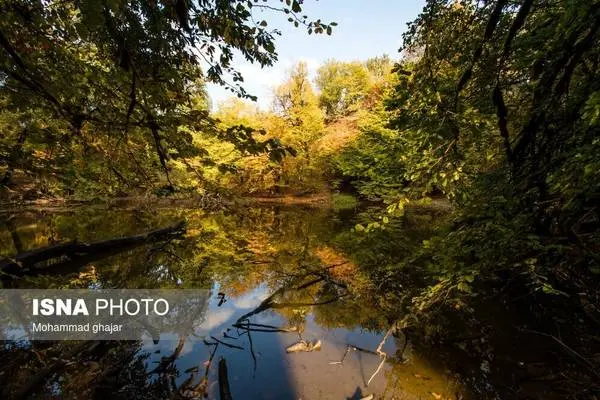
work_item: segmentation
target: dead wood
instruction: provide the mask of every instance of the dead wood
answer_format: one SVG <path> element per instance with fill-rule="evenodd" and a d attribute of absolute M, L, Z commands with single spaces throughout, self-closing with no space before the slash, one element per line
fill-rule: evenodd
<path fill-rule="evenodd" d="M 225 359 L 221 358 L 219 362 L 219 368 L 218 372 L 219 378 L 219 391 L 221 400 L 232 400 L 232 397 L 229 385 L 227 367 Z"/>
<path fill-rule="evenodd" d="M 121 252 L 132 247 L 148 243 L 171 239 L 181 236 L 185 231 L 184 221 L 172 226 L 147 232 L 142 234 L 88 243 L 74 241 L 32 250 L 18 254 L 14 259 L 0 263 L 0 270 L 8 274 L 17 276 L 34 275 L 46 270 L 58 268 L 67 264 L 71 265 L 81 265 L 80 261 L 88 262 Z"/>

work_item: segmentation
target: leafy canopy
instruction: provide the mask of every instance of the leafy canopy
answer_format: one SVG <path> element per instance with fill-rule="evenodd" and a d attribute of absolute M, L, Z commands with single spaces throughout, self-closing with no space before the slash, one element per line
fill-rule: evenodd
<path fill-rule="evenodd" d="M 6 120 L 17 119 L 19 128 L 4 127 L 9 133 L 9 140 L 3 143 L 3 162 L 10 172 L 16 167 L 29 167 L 32 160 L 22 158 L 23 152 L 33 154 L 46 153 L 46 163 L 61 169 L 60 176 L 67 176 L 69 168 L 79 181 L 86 178 L 81 167 L 73 168 L 74 158 L 58 159 L 58 154 L 91 152 L 91 160 L 107 160 L 107 168 L 91 168 L 86 179 L 97 179 L 103 172 L 122 184 L 140 185 L 129 175 L 147 176 L 151 186 L 156 180 L 154 169 L 163 169 L 168 187 L 173 187 L 170 161 L 203 152 L 193 146 L 191 136 L 179 127 L 208 132 L 232 141 L 238 146 L 252 152 L 272 151 L 281 152 L 273 141 L 264 143 L 252 139 L 251 132 L 243 130 L 220 132 L 208 114 L 203 82 L 210 81 L 224 85 L 241 97 L 254 98 L 242 88 L 243 78 L 231 65 L 235 53 L 264 67 L 276 62 L 275 38 L 280 32 L 269 28 L 266 15 L 285 14 L 295 26 L 303 26 L 310 34 L 330 33 L 335 23 L 327 24 L 301 15 L 302 7 L 299 1 L 253 3 L 248 1 L 201 0 L 151 1 L 131 0 L 35 1 L 18 0 L 0 3 L 0 99 L 11 107 Z M 125 165 L 110 162 L 123 157 Z M 38 171 L 30 167 L 29 172 L 40 175 Z M 226 76 L 231 76 L 234 82 L 228 82 Z"/>

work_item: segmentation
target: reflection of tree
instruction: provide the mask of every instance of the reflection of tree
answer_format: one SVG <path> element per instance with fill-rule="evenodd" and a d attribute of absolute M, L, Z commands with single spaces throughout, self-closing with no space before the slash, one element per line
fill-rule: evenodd
<path fill-rule="evenodd" d="M 23 252 L 23 245 L 20 238 L 16 228 L 15 220 L 15 216 L 11 215 L 4 221 L 7 228 L 9 232 L 15 249 L 17 253 Z"/>
<path fill-rule="evenodd" d="M 304 340 L 302 335 L 304 331 L 305 321 L 309 309 L 334 303 L 348 294 L 344 284 L 334 282 L 328 273 L 330 267 L 309 270 L 303 273 L 291 274 L 286 275 L 287 281 L 264 300 L 254 309 L 238 318 L 233 326 L 237 329 L 239 337 L 244 334 L 248 336 L 249 350 L 253 359 L 254 371 L 256 371 L 257 359 L 253 347 L 252 332 L 289 333 L 297 333 L 299 340 L 304 344 L 307 351 L 312 351 L 313 346 Z M 279 327 L 251 322 L 252 317 L 271 309 L 275 310 L 287 320 L 288 327 Z M 322 290 L 327 287 L 331 290 Z"/>
<path fill-rule="evenodd" d="M 257 363 L 252 332 L 302 336 L 308 315 L 312 314 L 317 324 L 326 328 L 364 329 L 373 332 L 383 332 L 402 315 L 397 301 L 403 290 L 385 291 L 371 284 L 371 280 L 384 281 L 386 276 L 399 273 L 397 269 L 410 246 L 421 241 L 426 230 L 421 223 L 399 235 L 391 227 L 366 234 L 350 233 L 349 227 L 334 221 L 328 211 L 311 209 L 257 208 L 209 213 L 191 209 L 148 210 L 142 207 L 136 211 L 78 210 L 62 215 L 48 214 L 35 221 L 35 216 L 15 217 L 14 229 L 26 250 L 56 241 L 77 239 L 89 241 L 138 233 L 151 227 L 164 226 L 182 219 L 186 219 L 187 233 L 176 240 L 141 247 L 97 261 L 85 271 L 57 276 L 43 276 L 21 282 L 23 287 L 49 287 L 208 288 L 216 280 L 227 297 L 239 296 L 263 284 L 271 295 L 262 304 L 235 323 L 229 332 L 207 337 L 204 344 L 210 351 L 209 362 L 182 372 L 178 367 L 185 340 L 182 336 L 174 352 L 159 361 L 160 369 L 156 365 L 146 366 L 149 355 L 142 352 L 140 343 L 131 342 L 102 342 L 71 356 L 68 347 L 58 343 L 36 344 L 35 348 L 24 346 L 7 346 L 0 353 L 1 370 L 8 371 L 0 376 L 0 384 L 5 385 L 4 393 L 12 394 L 32 378 L 32 372 L 48 367 L 54 359 L 64 360 L 32 393 L 39 393 L 52 387 L 65 397 L 99 396 L 121 398 L 163 399 L 173 397 L 187 398 L 206 393 L 209 376 L 224 348 L 249 352 Z M 11 255 L 14 250 L 9 229 L 0 225 L 0 254 Z M 258 323 L 255 316 L 267 310 L 275 311 L 285 321 L 279 326 Z M 394 363 L 396 359 L 386 356 L 385 362 Z M 406 270 L 407 282 L 413 277 Z"/>
<path fill-rule="evenodd" d="M 209 361 L 181 372 L 177 364 L 186 341 L 185 336 L 180 336 L 176 348 L 169 354 L 161 358 L 158 365 L 149 371 L 145 364 L 150 355 L 141 351 L 141 343 L 133 341 L 102 341 L 73 343 L 67 342 L 50 343 L 34 351 L 30 348 L 23 348 L 16 346 L 4 348 L 0 355 L 2 363 L 0 378 L 1 389 L 0 394 L 2 398 L 19 399 L 29 398 L 35 395 L 51 392 L 63 398 L 98 398 L 164 400 L 169 398 L 184 399 L 193 399 L 205 397 L 207 392 L 209 372 L 220 344 L 216 342 L 203 342 L 211 349 Z M 180 383 L 176 383 L 179 376 L 187 376 Z"/>
<path fill-rule="evenodd" d="M 291 323 L 301 327 L 306 313 L 302 311 L 314 304 L 334 301 L 344 288 L 331 283 L 334 278 L 315 272 L 307 275 L 308 265 L 319 265 L 310 248 L 323 228 L 318 226 L 322 216 L 307 216 L 273 209 L 256 209 L 240 214 L 219 213 L 208 215 L 202 211 L 186 210 L 169 210 L 153 215 L 145 211 L 121 213 L 103 210 L 97 213 L 80 210 L 64 215 L 47 215 L 39 221 L 34 236 L 19 233 L 25 249 L 36 248 L 54 241 L 95 240 L 133 233 L 185 217 L 188 232 L 180 239 L 142 247 L 97 261 L 86 271 L 53 276 L 45 275 L 20 281 L 21 287 L 126 287 L 130 288 L 207 287 L 212 277 L 218 279 L 227 290 L 237 287 L 239 293 L 249 290 L 264 281 L 272 287 L 294 283 L 295 287 L 278 298 L 281 302 L 271 305 L 283 314 L 288 314 Z M 173 383 L 180 374 L 177 363 L 184 341 L 183 336 L 173 354 L 162 359 L 159 367 L 146 372 L 139 344 L 123 342 L 99 342 L 73 353 L 62 342 L 40 347 L 5 348 L 2 358 L 20 360 L 12 380 L 6 383 L 4 393 L 14 394 L 25 387 L 28 394 L 43 391 L 52 386 L 65 397 L 97 394 L 118 393 L 124 398 L 165 398 L 175 396 L 186 397 L 206 390 L 209 364 L 192 371 L 179 387 Z M 220 346 L 228 346 L 228 338 L 214 337 L 203 343 L 211 348 L 211 362 Z M 32 377 L 29 371 L 39 370 L 50 371 L 33 385 L 28 384 Z M 30 223 L 27 215 L 16 222 L 17 229 Z M 64 360 L 47 370 L 43 369 L 51 359 Z M 253 352 L 252 336 L 248 331 L 249 351 Z M 11 249 L 2 249 L 3 253 L 10 254 Z"/>
<path fill-rule="evenodd" d="M 299 212 L 268 208 L 246 209 L 235 213 L 223 212 L 209 214 L 202 210 L 168 209 L 158 212 L 139 206 L 133 210 L 122 211 L 99 208 L 82 208 L 63 213 L 47 214 L 25 213 L 15 217 L 10 228 L 0 224 L 0 238 L 7 238 L 0 246 L 0 254 L 11 256 L 14 252 L 11 236 L 20 238 L 22 249 L 27 250 L 46 246 L 53 242 L 67 242 L 73 240 L 90 242 L 111 238 L 132 235 L 185 219 L 188 233 L 182 239 L 136 249 L 93 262 L 102 286 L 109 287 L 158 287 L 181 286 L 188 287 L 209 286 L 211 278 L 217 279 L 230 295 L 241 294 L 264 281 L 266 276 L 273 283 L 278 276 L 295 270 L 299 264 L 313 263 L 318 260 L 313 251 L 320 238 L 328 236 L 329 228 L 323 224 L 324 212 Z M 53 286 L 84 286 L 85 282 L 78 282 L 72 272 L 48 279 L 42 278 L 40 282 L 32 281 L 25 285 L 42 287 L 49 283 Z"/>
<path fill-rule="evenodd" d="M 74 392 L 83 397 L 92 392 L 92 386 L 99 387 L 116 371 L 128 365 L 134 356 L 135 342 L 97 342 L 60 342 L 56 343 L 46 342 L 42 345 L 38 345 L 33 349 L 29 347 L 11 346 L 3 348 L 0 357 L 3 372 L 0 376 L 1 393 L 3 398 L 20 399 L 31 397 L 34 393 L 47 392 L 51 383 L 55 385 L 54 391 L 63 394 L 65 398 L 69 398 Z M 115 349 L 118 349 L 118 357 L 115 357 Z"/>

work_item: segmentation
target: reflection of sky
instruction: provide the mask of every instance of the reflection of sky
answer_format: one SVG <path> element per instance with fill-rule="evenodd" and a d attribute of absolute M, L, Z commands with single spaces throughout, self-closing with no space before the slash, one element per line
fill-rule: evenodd
<path fill-rule="evenodd" d="M 252 291 L 234 299 L 230 299 L 229 301 L 233 302 L 236 308 L 241 309 L 249 309 L 257 307 L 261 302 L 269 296 L 266 286 L 263 285 L 258 287 Z"/>
<path fill-rule="evenodd" d="M 348 398 L 367 380 L 377 366 L 380 358 L 369 354 L 351 353 L 343 367 L 329 364 L 333 361 L 340 360 L 348 343 L 374 350 L 382 339 L 382 334 L 340 328 L 329 329 L 318 326 L 312 314 L 308 314 L 302 338 L 310 341 L 321 340 L 324 346 L 320 352 L 287 354 L 285 349 L 299 340 L 297 333 L 274 333 L 252 332 L 253 347 L 257 360 L 257 368 L 255 373 L 247 335 L 238 336 L 237 330 L 230 327 L 239 317 L 258 306 L 271 293 L 265 284 L 237 298 L 229 298 L 219 307 L 219 285 L 215 284 L 212 289 L 212 296 L 209 302 L 206 318 L 196 331 L 196 336 L 188 337 L 176 363 L 180 373 L 175 382 L 179 385 L 190 376 L 183 371 L 197 366 L 200 375 L 204 374 L 205 365 L 214 347 L 205 345 L 201 338 L 213 343 L 210 336 L 245 349 L 231 349 L 220 344 L 209 373 L 209 382 L 217 382 L 218 361 L 223 356 L 227 361 L 231 389 L 234 397 L 283 399 L 292 398 L 318 398 L 322 394 L 327 398 Z M 177 347 L 179 339 L 176 334 L 162 335 L 160 342 L 154 346 L 151 340 L 145 340 L 143 349 L 151 355 L 147 361 L 147 369 L 156 368 L 161 358 L 170 356 Z M 251 317 L 252 322 L 284 327 L 288 323 L 276 311 L 268 310 Z M 383 372 L 372 384 L 370 392 L 381 391 L 385 388 L 385 376 Z M 394 340 L 390 338 L 383 349 L 391 355 L 395 353 Z M 209 388 L 209 398 L 217 398 L 218 387 Z M 237 339 L 225 338 L 223 332 Z M 338 382 L 335 388 L 330 386 L 332 381 Z"/>
<path fill-rule="evenodd" d="M 28 335 L 22 325 L 16 326 L 5 326 L 2 330 L 3 340 L 9 340 L 19 342 L 25 344 L 30 343 L 28 339 Z"/>
<path fill-rule="evenodd" d="M 334 361 L 339 361 L 349 343 L 374 351 L 383 335 L 359 329 L 349 330 L 341 328 L 329 329 L 319 325 L 312 314 L 308 312 L 302 337 L 308 341 L 322 340 L 322 348 L 320 352 L 287 354 L 285 349 L 299 340 L 297 333 L 276 333 L 252 332 L 252 344 L 256 358 L 256 372 L 250 349 L 250 343 L 247 335 L 243 335 L 231 326 L 239 317 L 258 306 L 271 292 L 266 285 L 262 285 L 239 297 L 229 298 L 220 307 L 218 294 L 220 288 L 217 283 L 212 289 L 212 296 L 208 299 L 205 317 L 197 328 L 194 336 L 188 336 L 175 362 L 180 374 L 176 378 L 176 384 L 180 385 L 191 376 L 185 370 L 195 368 L 198 372 L 196 382 L 203 376 L 207 361 L 215 347 L 206 345 L 202 339 L 213 342 L 211 336 L 244 349 L 229 348 L 220 344 L 209 370 L 209 398 L 217 398 L 218 362 L 222 357 L 226 359 L 232 393 L 237 398 L 269 398 L 273 399 L 304 398 L 352 398 L 353 393 L 382 393 L 386 386 L 386 371 L 391 370 L 388 364 L 367 389 L 365 383 L 376 369 L 380 359 L 375 355 L 357 352 L 349 353 L 343 365 L 330 364 Z M 147 336 L 142 339 L 142 352 L 148 354 L 145 367 L 150 371 L 157 367 L 163 357 L 170 357 L 179 345 L 179 336 L 175 333 L 162 334 L 158 343 L 154 344 L 151 337 Z M 277 326 L 286 326 L 288 322 L 275 310 L 267 310 L 251 317 L 252 322 Z M 390 356 L 394 354 L 396 347 L 394 339 L 390 337 L 383 348 Z M 335 302 L 321 307 L 334 307 L 326 313 L 337 310 Z M 413 370 L 422 375 L 423 365 Z M 431 381 L 439 386 L 443 381 Z M 413 378 L 412 369 L 409 378 Z"/>
<path fill-rule="evenodd" d="M 326 319 L 345 312 L 357 313 L 364 312 L 332 303 L 323 307 L 316 320 L 313 314 L 308 313 L 303 337 L 309 340 L 321 340 L 323 344 L 321 352 L 287 354 L 284 349 L 298 340 L 298 335 L 294 333 L 252 333 L 253 346 L 257 360 L 256 374 L 253 370 L 253 361 L 249 349 L 249 343 L 246 335 L 237 338 L 236 328 L 229 331 L 228 335 L 238 339 L 225 338 L 223 334 L 239 317 L 256 307 L 273 291 L 266 285 L 261 285 L 238 297 L 227 297 L 227 301 L 219 307 L 217 294 L 222 288 L 216 283 L 212 289 L 212 296 L 207 302 L 207 308 L 201 311 L 207 315 L 199 324 L 196 333 L 199 337 L 188 337 L 176 363 L 180 373 L 176 381 L 179 385 L 190 376 L 184 372 L 187 368 L 198 367 L 200 374 L 204 372 L 205 363 L 214 347 L 205 345 L 201 339 L 205 335 L 209 342 L 211 334 L 221 340 L 245 348 L 241 350 L 219 346 L 209 376 L 211 384 L 217 381 L 217 363 L 222 356 L 227 360 L 234 398 L 271 398 L 278 399 L 349 398 L 373 372 L 377 365 L 378 356 L 356 352 L 349 354 L 343 366 L 329 364 L 340 360 L 348 343 L 374 350 L 383 336 L 381 333 L 363 332 L 359 329 L 328 329 L 319 325 L 318 321 L 327 325 Z M 170 356 L 178 345 L 179 337 L 173 333 L 162 335 L 160 341 L 155 345 L 150 337 L 145 338 L 142 349 L 150 355 L 146 362 L 148 370 L 154 369 L 161 358 Z M 434 378 L 426 381 L 417 381 L 418 384 L 442 384 L 438 366 L 429 366 L 419 361 L 417 354 L 410 358 L 410 363 L 399 365 L 403 373 L 402 385 L 415 380 L 414 373 Z M 282 326 L 287 324 L 282 314 L 293 315 L 289 309 L 284 312 L 280 310 L 268 310 L 252 317 L 252 322 Z M 383 370 L 364 394 L 376 393 L 383 383 L 387 370 Z M 291 224 L 284 225 L 293 232 L 297 220 L 303 221 L 308 215 L 303 211 L 295 215 Z M 121 235 L 122 224 L 109 229 L 105 227 L 103 235 L 111 237 L 117 234 Z M 393 354 L 395 344 L 402 346 L 391 337 L 383 348 L 389 355 Z M 319 225 L 328 226 L 332 223 L 318 215 Z M 182 313 L 188 315 L 195 311 L 190 307 L 181 307 Z M 443 392 L 436 388 L 425 391 L 422 398 L 430 398 L 430 391 Z M 62 234 L 67 238 L 77 237 L 76 233 Z M 85 235 L 91 235 L 96 230 L 87 228 Z M 219 398 L 212 390 L 209 398 Z M 139 254 L 127 255 L 127 261 Z M 117 219 L 103 217 L 101 221 Z M 343 322 L 353 318 L 339 318 Z M 159 272 L 165 272 L 160 263 Z M 290 240 L 286 236 L 277 240 Z M 25 333 L 21 330 L 17 334 Z"/>
<path fill-rule="evenodd" d="M 224 338 L 223 333 L 230 329 L 227 336 L 238 337 L 238 331 L 230 326 L 250 309 L 257 307 L 268 295 L 266 286 L 260 286 L 246 294 L 236 298 L 229 298 L 219 307 L 217 294 L 220 288 L 216 283 L 212 289 L 212 297 L 209 302 L 205 321 L 195 331 L 196 336 L 188 336 L 176 364 L 181 374 L 175 379 L 178 385 L 184 382 L 190 375 L 183 372 L 191 368 L 198 367 L 200 376 L 204 373 L 205 365 L 214 347 L 205 345 L 201 338 L 205 337 L 208 342 L 214 342 L 210 335 L 228 343 L 243 347 L 245 350 L 233 349 L 220 345 L 209 371 L 209 382 L 217 382 L 218 361 L 223 356 L 227 361 L 230 384 L 235 398 L 265 398 L 280 399 L 295 398 L 294 385 L 288 378 L 285 348 L 281 335 L 270 333 L 252 333 L 253 346 L 257 360 L 257 367 L 255 376 L 253 370 L 253 361 L 249 348 L 250 344 L 245 334 L 237 339 Z M 178 346 L 179 338 L 176 334 L 163 334 L 159 343 L 155 345 L 150 338 L 144 341 L 142 350 L 150 355 L 146 363 L 148 369 L 155 368 L 162 357 L 169 357 Z M 253 322 L 271 324 L 280 326 L 285 323 L 278 314 L 267 311 L 252 318 Z M 218 386 L 209 386 L 209 398 L 217 398 Z M 297 340 L 297 336 L 293 335 L 292 341 Z"/>
<path fill-rule="evenodd" d="M 205 320 L 200 326 L 201 330 L 209 332 L 217 328 L 222 325 L 226 322 L 230 320 L 234 313 L 233 309 L 222 308 L 212 311 L 210 311 Z"/>

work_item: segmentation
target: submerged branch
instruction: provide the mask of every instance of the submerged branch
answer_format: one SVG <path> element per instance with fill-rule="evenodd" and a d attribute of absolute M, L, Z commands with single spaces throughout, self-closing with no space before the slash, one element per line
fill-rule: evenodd
<path fill-rule="evenodd" d="M 333 361 L 328 364 L 333 365 L 342 365 L 347 356 L 351 350 L 358 351 L 378 356 L 382 359 L 381 360 L 377 368 L 366 383 L 367 387 L 379 372 L 380 372 L 388 357 L 387 353 L 383 351 L 383 347 L 385 343 L 389 337 L 396 329 L 396 323 L 394 323 L 388 330 L 377 347 L 374 351 L 356 346 L 351 344 L 347 344 L 346 349 L 340 361 Z M 403 354 L 407 342 L 405 342 L 405 345 L 402 351 Z"/>
<path fill-rule="evenodd" d="M 376 353 L 381 357 L 381 361 L 377 368 L 370 378 L 367 382 L 367 386 L 369 385 L 374 378 L 380 371 L 388 357 L 387 353 L 382 350 L 383 346 L 387 340 L 389 336 L 396 329 L 395 322 L 388 330 L 379 344 L 376 350 Z"/>
<path fill-rule="evenodd" d="M 218 339 L 213 336 L 211 336 L 211 340 L 212 339 L 218 343 L 230 348 L 241 349 L 239 350 L 244 350 L 244 348 L 243 347 L 227 343 Z"/>
<path fill-rule="evenodd" d="M 246 324 L 236 323 L 231 326 L 240 329 L 257 332 L 272 332 L 293 333 L 298 332 L 298 327 L 283 328 L 275 326 L 270 325 L 258 324 L 247 322 Z"/>
<path fill-rule="evenodd" d="M 8 261 L 0 264 L 0 270 L 9 274 L 20 276 L 25 275 L 33 275 L 51 266 L 56 267 L 72 261 L 94 256 L 107 254 L 118 250 L 122 250 L 134 246 L 179 237 L 185 232 L 185 225 L 183 221 L 177 224 L 169 227 L 151 231 L 143 234 L 88 243 L 80 243 L 76 241 L 41 248 L 18 254 L 13 261 Z"/>

